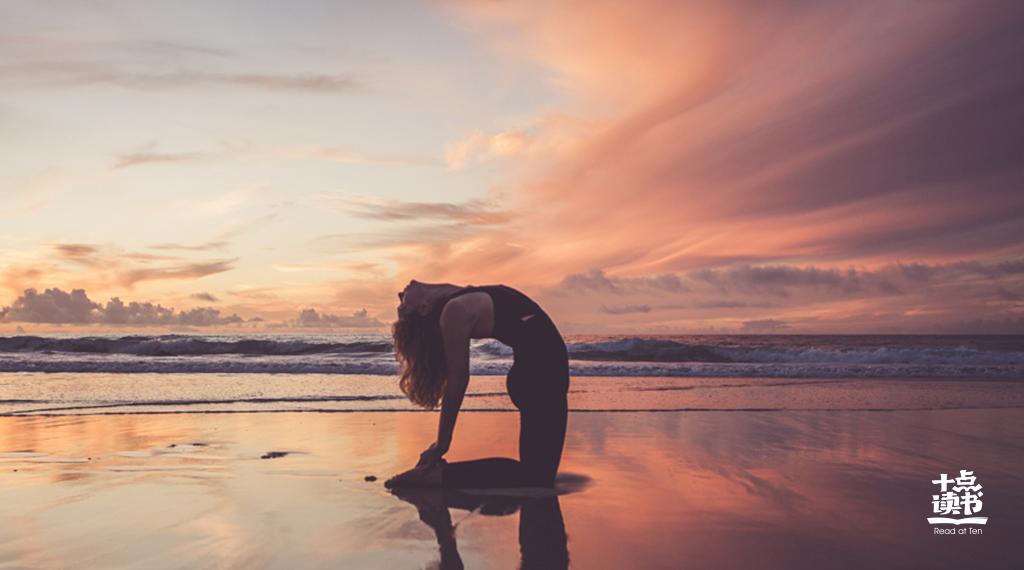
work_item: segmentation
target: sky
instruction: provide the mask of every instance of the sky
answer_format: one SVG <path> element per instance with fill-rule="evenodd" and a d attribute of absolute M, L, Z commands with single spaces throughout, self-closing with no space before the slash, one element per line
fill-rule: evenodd
<path fill-rule="evenodd" d="M 506 283 L 536 298 L 566 333 L 1024 333 L 1024 48 L 1024 7 L 1018 2 L 981 1 L 903 2 L 456 1 L 444 2 L 0 0 L 0 330 L 163 327 L 208 330 L 384 330 L 393 319 L 398 293 L 409 280 L 471 284 Z"/>

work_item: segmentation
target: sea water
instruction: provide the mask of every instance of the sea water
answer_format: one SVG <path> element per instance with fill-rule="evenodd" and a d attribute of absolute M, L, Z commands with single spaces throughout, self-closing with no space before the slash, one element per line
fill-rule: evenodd
<path fill-rule="evenodd" d="M 1024 380 L 1024 335 L 653 335 L 567 336 L 572 380 L 569 406 L 575 410 L 693 410 L 857 409 L 868 410 L 1002 407 L 1022 405 L 1020 380 Z M 55 334 L 0 337 L 0 414 L 85 413 L 407 410 L 413 409 L 398 389 L 395 379 L 397 367 L 391 342 L 385 334 L 278 334 Z M 505 392 L 505 378 L 513 357 L 512 349 L 495 340 L 475 340 L 471 352 L 471 382 L 463 410 L 514 410 Z"/>

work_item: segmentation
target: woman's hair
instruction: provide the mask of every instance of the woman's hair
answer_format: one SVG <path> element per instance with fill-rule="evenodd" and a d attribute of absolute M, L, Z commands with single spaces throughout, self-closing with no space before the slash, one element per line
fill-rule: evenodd
<path fill-rule="evenodd" d="M 415 404 L 428 409 L 436 407 L 440 401 L 446 382 L 447 370 L 444 350 L 438 315 L 433 311 L 426 316 L 411 311 L 401 315 L 393 325 L 392 330 L 395 354 L 399 363 L 400 387 L 403 393 Z"/>

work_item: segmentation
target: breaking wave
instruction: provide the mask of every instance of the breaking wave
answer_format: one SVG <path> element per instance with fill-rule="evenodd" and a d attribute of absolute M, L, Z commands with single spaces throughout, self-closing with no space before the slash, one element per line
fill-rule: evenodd
<path fill-rule="evenodd" d="M 0 337 L 0 353 L 53 353 L 120 354 L 161 357 L 166 356 L 195 356 L 232 354 L 269 356 L 273 355 L 288 356 L 322 354 L 345 354 L 384 353 L 392 351 L 392 344 L 386 340 L 356 340 L 344 342 L 303 339 L 244 338 L 233 340 L 222 340 L 215 337 L 180 335 L 105 337 L 97 336 L 68 338 L 32 336 Z"/>
<path fill-rule="evenodd" d="M 1024 336 L 989 337 L 825 336 L 703 336 L 681 337 L 568 337 L 567 342 L 573 375 L 602 376 L 660 376 L 837 378 L 930 377 L 1024 378 Z M 267 335 L 254 336 L 227 335 L 33 336 L 0 337 L 0 372 L 211 373 L 250 373 L 395 375 L 396 367 L 390 339 L 383 335 Z M 486 340 L 473 342 L 472 374 L 504 375 L 511 364 L 512 350 L 498 341 Z"/>

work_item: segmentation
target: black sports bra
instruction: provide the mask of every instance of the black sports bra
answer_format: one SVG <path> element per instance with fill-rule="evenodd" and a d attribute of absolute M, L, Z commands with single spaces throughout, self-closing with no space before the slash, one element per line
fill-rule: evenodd
<path fill-rule="evenodd" d="M 527 322 L 533 325 L 549 324 L 553 330 L 555 325 L 538 304 L 520 291 L 504 285 L 496 285 L 474 286 L 470 285 L 462 288 L 449 295 L 438 303 L 435 310 L 438 319 L 445 304 L 451 299 L 466 293 L 478 291 L 486 292 L 491 296 L 494 308 L 494 318 L 493 337 L 505 344 L 514 348 L 524 340 L 523 332 Z"/>

